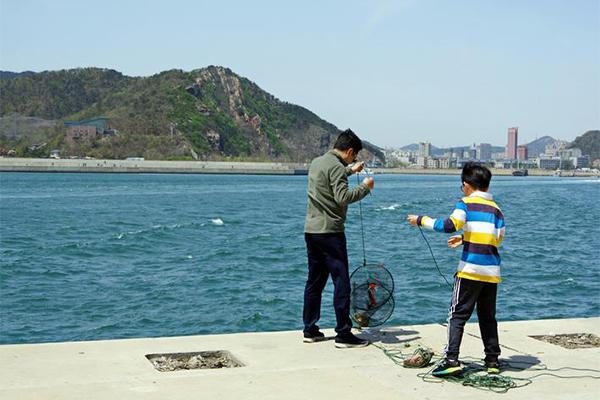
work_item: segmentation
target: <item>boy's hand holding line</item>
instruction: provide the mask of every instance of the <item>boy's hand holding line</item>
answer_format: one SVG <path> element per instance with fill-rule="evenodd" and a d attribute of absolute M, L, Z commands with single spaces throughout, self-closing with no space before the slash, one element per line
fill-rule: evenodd
<path fill-rule="evenodd" d="M 407 216 L 407 220 L 411 225 L 415 226 L 417 225 L 418 215 L 409 215 Z"/>

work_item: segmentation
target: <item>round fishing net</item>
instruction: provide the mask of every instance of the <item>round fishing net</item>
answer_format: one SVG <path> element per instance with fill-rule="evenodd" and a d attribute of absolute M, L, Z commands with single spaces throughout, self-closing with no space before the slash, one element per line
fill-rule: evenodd
<path fill-rule="evenodd" d="M 351 296 L 351 318 L 361 327 L 372 327 L 381 325 L 387 321 L 394 311 L 395 303 L 393 295 L 394 287 L 394 281 L 391 273 L 387 270 L 383 264 L 373 264 L 360 266 L 351 274 L 350 279 L 352 291 Z"/>

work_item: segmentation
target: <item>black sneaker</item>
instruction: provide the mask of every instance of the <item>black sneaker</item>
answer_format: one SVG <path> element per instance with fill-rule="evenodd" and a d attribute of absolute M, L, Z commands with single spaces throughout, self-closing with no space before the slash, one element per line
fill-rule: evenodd
<path fill-rule="evenodd" d="M 369 341 L 367 340 L 356 337 L 353 333 L 348 333 L 341 336 L 337 335 L 335 338 L 335 348 L 352 348 L 365 347 L 369 345 Z"/>
<path fill-rule="evenodd" d="M 312 343 L 322 341 L 325 339 L 325 335 L 321 332 L 317 330 L 316 332 L 304 332 L 304 336 L 303 341 L 305 343 Z"/>
<path fill-rule="evenodd" d="M 438 377 L 442 377 L 459 376 L 462 374 L 463 370 L 458 360 L 443 359 L 445 360 L 440 364 L 431 372 L 433 376 Z"/>
<path fill-rule="evenodd" d="M 500 367 L 498 361 L 489 361 L 485 360 L 484 363 L 485 368 L 488 374 L 499 374 L 500 372 Z"/>

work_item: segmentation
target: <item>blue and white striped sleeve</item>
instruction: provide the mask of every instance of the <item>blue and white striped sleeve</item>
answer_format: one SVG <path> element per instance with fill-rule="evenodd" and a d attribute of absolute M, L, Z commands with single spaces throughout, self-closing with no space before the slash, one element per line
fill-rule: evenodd
<path fill-rule="evenodd" d="M 416 223 L 421 226 L 439 232 L 452 233 L 461 229 L 466 221 L 466 216 L 467 208 L 465 203 L 462 200 L 457 203 L 453 212 L 447 219 L 436 219 L 426 216 L 419 216 Z"/>

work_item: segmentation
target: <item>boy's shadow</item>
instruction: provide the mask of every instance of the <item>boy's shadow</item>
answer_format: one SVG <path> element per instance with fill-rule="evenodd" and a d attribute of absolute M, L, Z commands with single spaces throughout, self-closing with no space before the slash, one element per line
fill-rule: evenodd
<path fill-rule="evenodd" d="M 545 368 L 540 359 L 534 356 L 530 355 L 512 355 L 507 358 L 500 358 L 499 363 L 503 371 L 523 371 L 532 368 L 541 369 Z"/>

